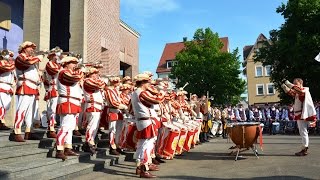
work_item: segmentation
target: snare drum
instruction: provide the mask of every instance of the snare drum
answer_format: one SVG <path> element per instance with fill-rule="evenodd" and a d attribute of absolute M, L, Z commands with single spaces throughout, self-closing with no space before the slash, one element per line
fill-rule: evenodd
<path fill-rule="evenodd" d="M 175 127 L 171 128 L 167 127 L 169 126 L 164 126 L 163 129 L 162 147 L 159 149 L 161 149 L 159 154 L 165 158 L 168 159 L 172 159 L 174 156 L 175 152 L 179 139 L 180 133 L 179 129 Z"/>
<path fill-rule="evenodd" d="M 185 142 L 183 146 L 183 150 L 187 152 L 190 150 L 194 137 L 195 132 L 194 128 L 190 126 L 189 128 L 188 126 L 188 130 Z"/>
<path fill-rule="evenodd" d="M 212 124 L 211 132 L 214 137 L 218 132 L 219 124 L 217 121 L 213 121 Z"/>
<path fill-rule="evenodd" d="M 261 130 L 259 122 L 238 122 L 236 123 L 228 123 L 227 126 L 228 131 L 231 139 L 235 144 L 241 148 L 247 148 L 252 147 L 255 142 L 256 142 L 257 138 L 258 137 Z"/>
<path fill-rule="evenodd" d="M 177 122 L 174 122 L 172 123 L 180 129 L 180 135 L 177 147 L 176 148 L 176 154 L 180 155 L 181 153 L 182 155 L 183 148 L 187 135 L 188 131 L 188 127 L 182 124 Z"/>

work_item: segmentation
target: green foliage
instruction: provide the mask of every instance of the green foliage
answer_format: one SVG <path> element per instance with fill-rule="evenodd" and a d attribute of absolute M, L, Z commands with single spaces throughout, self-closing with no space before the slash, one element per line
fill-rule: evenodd
<path fill-rule="evenodd" d="M 245 86 L 245 81 L 238 76 L 241 74 L 239 57 L 238 52 L 238 48 L 231 53 L 227 52 L 221 52 L 221 48 L 223 47 L 223 43 L 221 42 L 217 33 L 213 33 L 209 28 L 204 29 L 206 30 L 200 29 L 196 30 L 192 41 L 188 41 L 184 38 L 185 49 L 177 54 L 175 60 L 179 63 L 173 67 L 171 73 L 171 78 L 177 78 L 178 82 L 177 86 L 181 87 L 188 81 L 190 85 L 185 88 L 188 92 L 197 94 L 198 95 L 206 95 L 206 92 L 209 91 L 209 96 L 214 96 L 214 104 L 225 104 L 229 103 L 236 104 L 241 100 L 240 95 L 244 92 Z"/>
<path fill-rule="evenodd" d="M 319 53 L 320 49 L 320 0 L 291 0 L 277 8 L 277 13 L 279 13 L 285 18 L 285 23 L 277 30 L 270 31 L 270 41 L 262 48 L 260 50 L 256 57 L 255 61 L 259 61 L 266 65 L 272 65 L 271 79 L 280 93 L 281 102 L 285 103 L 292 102 L 292 99 L 284 93 L 280 86 L 283 79 L 287 79 L 292 82 L 294 78 L 298 77 L 304 79 L 304 85 L 309 87 L 314 100 L 320 100 L 320 85 L 319 81 L 320 69 L 320 63 L 314 60 L 314 57 Z"/>

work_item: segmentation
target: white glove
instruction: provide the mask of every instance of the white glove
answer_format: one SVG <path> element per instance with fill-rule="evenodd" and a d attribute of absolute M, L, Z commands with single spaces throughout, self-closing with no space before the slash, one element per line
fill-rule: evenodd
<path fill-rule="evenodd" d="M 167 113 L 164 113 L 165 118 L 169 121 L 171 120 L 170 117 L 171 116 Z"/>
<path fill-rule="evenodd" d="M 290 92 L 290 89 L 287 85 L 283 84 L 281 86 L 283 90 L 287 93 L 289 90 Z"/>
<path fill-rule="evenodd" d="M 123 110 L 127 110 L 128 108 L 126 105 L 122 104 L 120 104 L 119 107 L 119 109 Z"/>
<path fill-rule="evenodd" d="M 295 84 L 290 83 L 287 79 L 284 84 L 289 88 L 291 89 L 294 85 Z"/>

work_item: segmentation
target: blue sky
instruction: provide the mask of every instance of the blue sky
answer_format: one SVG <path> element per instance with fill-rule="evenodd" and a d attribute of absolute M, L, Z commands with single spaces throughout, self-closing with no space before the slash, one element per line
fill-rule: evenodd
<path fill-rule="evenodd" d="M 193 0 L 120 0 L 120 15 L 123 20 L 141 34 L 139 45 L 139 61 L 140 59 L 139 71 L 142 72 L 147 70 L 155 73 L 159 61 L 166 43 L 182 41 L 183 36 L 191 39 L 196 29 L 210 27 L 213 31 L 218 33 L 220 37 L 229 37 L 229 44 L 231 52 L 234 48 L 239 48 L 240 55 L 242 55 L 242 50 L 244 46 L 254 44 L 259 34 L 262 33 L 269 38 L 269 31 L 273 29 L 278 29 L 284 21 L 281 15 L 276 13 L 276 9 L 282 2 L 286 2 L 286 0 Z"/>

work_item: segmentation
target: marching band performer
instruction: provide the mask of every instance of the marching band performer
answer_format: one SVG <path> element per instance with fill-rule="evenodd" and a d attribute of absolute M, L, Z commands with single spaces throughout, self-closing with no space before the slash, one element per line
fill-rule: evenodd
<path fill-rule="evenodd" d="M 258 122 L 260 122 L 262 119 L 262 113 L 259 107 L 258 105 L 258 107 L 254 107 L 253 112 L 254 120 Z"/>
<path fill-rule="evenodd" d="M 105 85 L 104 81 L 101 80 L 98 75 L 99 71 L 98 69 L 92 67 L 88 71 L 86 75 L 87 77 L 84 81 L 83 85 L 85 102 L 84 115 L 88 123 L 86 130 L 86 142 L 83 147 L 84 152 L 91 152 L 89 153 L 94 154 L 96 153 L 95 149 L 96 149 L 94 140 L 97 133 L 99 126 L 99 122 L 102 109 L 103 111 L 104 105 L 104 99 L 101 89 L 103 89 Z"/>
<path fill-rule="evenodd" d="M 61 123 L 60 128 L 58 132 L 56 140 L 57 152 L 56 157 L 63 160 L 67 159 L 67 156 L 77 156 L 80 155 L 72 151 L 72 139 L 73 131 L 75 128 L 78 116 L 81 111 L 81 105 L 83 101 L 83 97 L 81 88 L 78 82 L 82 79 L 83 75 L 80 69 L 76 68 L 79 60 L 75 57 L 66 56 L 61 60 L 61 64 L 63 68 L 58 75 L 58 93 L 59 95 L 57 105 L 57 112 L 60 116 Z"/>
<path fill-rule="evenodd" d="M 128 137 L 128 133 L 129 128 L 128 124 L 131 124 L 132 120 L 131 118 L 130 111 L 132 114 L 131 101 L 130 103 L 131 96 L 130 92 L 132 88 L 131 85 L 127 84 L 122 84 L 120 87 L 121 94 L 120 95 L 121 102 L 125 104 L 128 108 L 128 113 L 124 113 L 123 116 L 123 124 L 122 129 L 120 135 L 119 149 L 124 149 L 127 147 L 134 148 L 132 145 L 127 142 L 126 143 L 127 139 L 133 139 L 133 137 Z M 127 120 L 130 118 L 131 120 Z"/>
<path fill-rule="evenodd" d="M 120 82 L 120 78 L 118 77 L 110 77 L 109 80 L 111 86 L 107 86 L 105 89 L 105 96 L 107 101 L 108 111 L 108 116 L 110 140 L 110 154 L 113 155 L 120 155 L 120 153 L 125 153 L 119 148 L 120 142 L 120 134 L 122 130 L 123 120 L 123 115 L 122 110 L 127 110 L 128 106 L 124 104 L 121 100 L 118 88 L 119 88 Z"/>
<path fill-rule="evenodd" d="M 15 76 L 14 72 L 15 68 L 14 62 L 11 58 L 13 57 L 13 53 L 11 53 L 7 50 L 3 50 L 1 51 L 0 60 L 0 130 L 9 130 L 10 128 L 6 126 L 5 116 L 8 111 L 10 107 L 11 102 L 13 93 L 13 87 L 12 87 L 15 82 Z"/>
<path fill-rule="evenodd" d="M 289 95 L 293 97 L 295 97 L 294 108 L 294 119 L 297 120 L 298 127 L 300 135 L 302 139 L 302 150 L 299 152 L 295 153 L 296 156 L 306 156 L 308 153 L 309 140 L 308 133 L 308 126 L 311 122 L 316 120 L 316 113 L 312 98 L 308 87 L 303 87 L 303 80 L 299 78 L 295 78 L 292 85 L 288 80 L 285 80 L 281 86 L 285 92 Z"/>
<path fill-rule="evenodd" d="M 153 164 L 149 165 L 150 160 L 148 159 L 154 145 L 154 138 L 156 134 L 154 127 L 154 124 L 151 118 L 150 109 L 153 104 L 158 104 L 163 101 L 165 93 L 161 91 L 156 95 L 151 94 L 150 91 L 147 90 L 150 85 L 150 76 L 146 74 L 138 74 L 135 78 L 137 88 L 132 95 L 131 101 L 135 117 L 137 119 L 136 123 L 138 132 L 137 137 L 138 139 L 136 155 L 137 153 L 137 164 L 139 164 L 139 168 L 138 166 L 135 173 L 140 174 L 140 177 L 148 178 L 152 178 L 157 177 L 148 172 L 150 170 L 159 170 L 157 166 Z"/>
<path fill-rule="evenodd" d="M 235 120 L 235 110 L 232 108 L 233 107 L 229 105 L 227 109 L 228 113 L 228 121 L 230 122 Z"/>
<path fill-rule="evenodd" d="M 320 120 L 320 102 L 317 102 L 316 106 L 317 120 Z"/>
<path fill-rule="evenodd" d="M 226 128 L 227 126 L 227 119 L 229 118 L 228 115 L 228 108 L 225 106 L 221 113 L 221 119 L 223 126 L 223 131 L 222 136 L 223 138 L 227 138 Z"/>
<path fill-rule="evenodd" d="M 274 104 L 270 109 L 270 113 L 271 119 L 272 121 L 276 121 L 279 120 L 279 110 L 275 108 Z"/>
<path fill-rule="evenodd" d="M 38 94 L 38 86 L 40 83 L 40 77 L 37 65 L 40 61 L 39 57 L 33 56 L 36 45 L 30 41 L 26 41 L 20 45 L 18 50 L 19 54 L 15 61 L 16 69 L 17 81 L 17 85 L 16 94 L 18 98 L 17 107 L 14 126 L 14 132 L 9 138 L 11 141 L 22 142 L 33 139 L 40 139 L 35 134 L 31 133 L 32 122 L 34 115 L 36 97 Z M 21 135 L 21 127 L 24 121 L 26 125 L 24 140 Z"/>
<path fill-rule="evenodd" d="M 243 108 L 242 104 L 240 104 L 237 112 L 239 113 L 236 113 L 236 119 L 239 121 L 246 121 L 247 119 L 244 108 Z"/>
<path fill-rule="evenodd" d="M 121 94 L 120 95 L 121 101 L 127 106 L 129 106 L 131 97 L 130 94 L 131 89 L 131 85 L 127 84 L 122 84 L 120 87 Z"/>
<path fill-rule="evenodd" d="M 125 76 L 122 80 L 122 84 L 129 84 L 129 86 L 132 82 L 130 77 L 129 76 Z"/>
<path fill-rule="evenodd" d="M 217 136 L 219 136 L 223 135 L 223 133 L 224 125 L 222 121 L 221 123 L 221 113 L 222 115 L 221 111 L 216 107 L 218 106 L 215 106 L 212 111 L 214 113 L 212 113 L 214 117 L 214 121 L 218 123 L 218 127 Z"/>
<path fill-rule="evenodd" d="M 208 112 L 209 114 L 208 109 L 209 109 L 207 99 L 205 95 L 203 95 L 200 100 L 200 111 L 204 116 L 203 120 L 202 125 L 200 136 L 200 142 L 202 143 L 209 142 L 207 137 L 207 133 L 209 133 L 208 116 Z"/>
<path fill-rule="evenodd" d="M 56 138 L 57 136 L 54 127 L 55 127 L 56 119 L 56 110 L 58 98 L 58 89 L 57 85 L 58 77 L 58 72 L 60 71 L 61 67 L 59 63 L 62 51 L 59 47 L 55 47 L 57 48 L 52 49 L 49 55 L 48 54 L 49 63 L 48 61 L 45 67 L 45 73 L 46 77 L 45 81 L 47 86 L 46 97 L 47 104 L 48 126 L 47 137 L 50 138 Z"/>
<path fill-rule="evenodd" d="M 155 124 L 154 128 L 155 126 L 156 135 L 154 139 L 154 145 L 150 156 L 151 156 L 149 164 L 153 164 L 158 165 L 161 163 L 165 163 L 159 158 L 159 154 L 157 154 L 157 150 L 158 148 L 157 143 L 159 146 L 161 139 L 157 137 L 159 137 L 159 133 L 160 129 L 162 126 L 162 117 L 163 111 L 162 104 L 163 102 L 158 103 L 160 104 L 153 104 L 150 109 L 151 115 L 151 117 Z M 157 94 L 152 94 L 154 95 L 158 95 L 160 91 L 164 91 L 165 89 L 165 85 L 163 82 L 157 81 L 155 82 L 155 87 L 157 90 Z M 151 94 L 154 92 L 150 92 Z M 151 88 L 147 89 L 150 90 L 150 89 Z"/>

